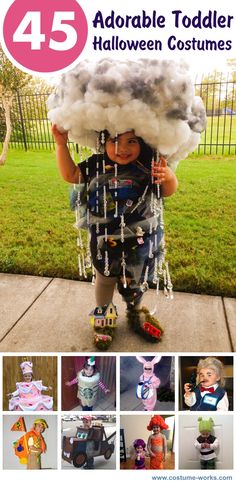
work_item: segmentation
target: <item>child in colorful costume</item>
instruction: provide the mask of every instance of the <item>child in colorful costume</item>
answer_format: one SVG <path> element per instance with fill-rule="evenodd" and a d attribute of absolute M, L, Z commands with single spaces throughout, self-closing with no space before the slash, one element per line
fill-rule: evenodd
<path fill-rule="evenodd" d="M 22 464 L 27 464 L 27 469 L 41 469 L 41 454 L 46 452 L 46 444 L 42 435 L 42 434 L 48 426 L 47 422 L 43 419 L 39 418 L 34 420 L 33 426 L 31 430 L 24 435 L 18 440 L 13 444 L 15 453 L 18 458 Z"/>
<path fill-rule="evenodd" d="M 135 462 L 134 469 L 138 470 L 142 470 L 146 469 L 145 463 L 146 449 L 146 443 L 141 439 L 136 439 L 133 444 L 135 451 Z"/>
<path fill-rule="evenodd" d="M 140 376 L 136 394 L 138 398 L 142 397 L 142 402 L 144 406 L 144 411 L 150 411 L 154 410 L 157 398 L 156 390 L 160 385 L 160 380 L 154 373 L 154 365 L 160 361 L 162 357 L 158 356 L 154 357 L 151 361 L 148 361 L 142 357 L 136 355 L 136 359 L 143 364 L 143 374 Z"/>
<path fill-rule="evenodd" d="M 207 419 L 200 417 L 198 418 L 199 424 L 199 430 L 201 434 L 197 438 L 194 444 L 195 448 L 199 451 L 200 455 L 200 459 L 201 469 L 216 469 L 216 455 L 215 451 L 219 448 L 219 442 L 217 438 L 212 434 L 213 430 L 214 422 L 212 418 Z"/>
<path fill-rule="evenodd" d="M 223 375 L 224 367 L 221 361 L 212 356 L 204 359 L 200 359 L 197 368 L 197 380 L 198 384 L 193 391 L 189 382 L 184 385 L 185 394 L 184 397 L 185 403 L 189 406 L 191 411 L 227 411 L 229 407 L 227 392 L 224 389 L 224 379 Z"/>
<path fill-rule="evenodd" d="M 177 179 L 170 165 L 196 144 L 204 124 L 203 105 L 194 98 L 191 81 L 187 81 L 185 68 L 163 61 L 115 62 L 106 58 L 94 65 L 86 61 L 64 77 L 62 85 L 49 101 L 49 116 L 54 125 L 52 130 L 56 144 L 56 151 L 59 170 L 66 181 L 75 184 L 84 184 L 84 190 L 79 190 L 76 205 L 77 227 L 88 226 L 90 233 L 90 248 L 94 270 L 96 274 L 95 291 L 97 308 L 102 312 L 111 303 L 116 282 L 119 291 L 126 303 L 128 323 L 138 333 L 151 342 L 158 342 L 162 335 L 162 329 L 158 321 L 146 307 L 141 308 L 141 301 L 150 284 L 155 284 L 158 293 L 160 276 L 164 281 L 164 293 L 172 298 L 172 286 L 168 268 L 164 256 L 163 198 L 172 195 L 177 189 Z M 68 131 L 71 139 L 87 146 L 97 146 L 97 153 L 76 166 L 67 149 Z M 113 340 L 115 326 L 114 321 L 103 319 L 102 327 L 94 325 L 96 347 L 106 350 Z M 87 264 L 91 263 L 86 252 L 86 257 L 81 256 L 79 263 L 81 276 L 85 276 Z M 171 68 L 178 79 L 174 85 L 170 74 Z M 171 91 L 173 104 L 166 99 Z"/>
<path fill-rule="evenodd" d="M 45 411 L 53 410 L 53 398 L 46 395 L 42 395 L 42 391 L 46 391 L 53 388 L 42 385 L 42 380 L 33 380 L 33 363 L 29 361 L 23 361 L 20 365 L 23 376 L 24 382 L 16 382 L 16 389 L 17 390 L 7 395 L 10 397 L 9 404 L 9 410 L 12 411 L 20 410 L 21 411 L 32 411 L 47 410 Z"/>
<path fill-rule="evenodd" d="M 86 360 L 84 365 L 82 369 L 77 373 L 77 377 L 70 381 L 66 381 L 66 385 L 70 387 L 75 384 L 78 384 L 78 391 L 77 395 L 81 402 L 83 412 L 84 411 L 91 411 L 96 402 L 97 398 L 98 388 L 101 388 L 105 394 L 109 393 L 110 391 L 100 379 L 100 374 L 96 367 L 95 362 L 95 357 L 91 357 Z"/>
<path fill-rule="evenodd" d="M 167 425 L 162 417 L 158 415 L 154 415 L 151 419 L 147 429 L 152 431 L 152 434 L 148 437 L 147 449 L 150 455 L 150 469 L 164 469 L 164 462 L 166 458 L 167 444 L 165 435 L 161 433 L 161 430 L 168 429 L 168 425 Z"/>

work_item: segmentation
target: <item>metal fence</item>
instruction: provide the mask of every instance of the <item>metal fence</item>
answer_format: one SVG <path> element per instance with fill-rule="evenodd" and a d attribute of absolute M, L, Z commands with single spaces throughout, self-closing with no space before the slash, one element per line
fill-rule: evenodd
<path fill-rule="evenodd" d="M 207 117 L 207 126 L 201 137 L 201 141 L 196 152 L 204 154 L 213 154 L 232 155 L 236 154 L 236 100 L 235 91 L 236 79 L 230 80 L 228 75 L 226 80 L 222 79 L 223 75 L 218 75 L 217 80 L 209 78 L 207 82 L 195 83 L 195 91 L 203 100 L 206 109 Z"/>
<path fill-rule="evenodd" d="M 236 154 L 236 109 L 235 88 L 236 80 L 226 80 L 218 76 L 217 80 L 209 77 L 207 82 L 203 81 L 195 83 L 196 94 L 201 96 L 205 104 L 207 115 L 207 127 L 201 137 L 201 141 L 195 153 L 204 154 L 221 154 L 223 155 Z M 17 93 L 14 98 L 11 114 L 13 128 L 11 139 L 10 146 L 25 149 L 54 149 L 54 144 L 50 129 L 50 123 L 47 118 L 47 108 L 46 103 L 49 93 L 31 94 L 25 94 Z M 5 134 L 5 121 L 3 108 L 0 100 L 0 143 L 3 142 Z"/>

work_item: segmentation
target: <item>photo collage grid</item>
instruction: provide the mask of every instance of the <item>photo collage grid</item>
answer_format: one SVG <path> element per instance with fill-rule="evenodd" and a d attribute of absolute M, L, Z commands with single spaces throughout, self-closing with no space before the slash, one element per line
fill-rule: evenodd
<path fill-rule="evenodd" d="M 72 469 L 121 470 L 235 470 L 234 447 L 235 425 L 234 415 L 235 403 L 235 365 L 233 353 L 205 354 L 148 353 L 98 354 L 73 353 L 69 354 L 8 353 L 0 355 L 1 387 L 0 420 L 1 424 L 0 459 L 0 468 L 4 470 L 32 469 L 67 470 Z"/>

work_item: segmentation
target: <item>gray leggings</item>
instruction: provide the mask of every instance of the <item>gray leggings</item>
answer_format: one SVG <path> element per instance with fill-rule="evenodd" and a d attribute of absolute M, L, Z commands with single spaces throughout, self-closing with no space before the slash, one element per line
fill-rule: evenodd
<path fill-rule="evenodd" d="M 95 291 L 96 305 L 99 306 L 103 306 L 112 302 L 115 286 L 117 282 L 117 277 L 107 277 L 103 275 L 96 270 Z"/>
<path fill-rule="evenodd" d="M 123 299 L 127 304 L 128 307 L 131 300 L 136 308 L 140 307 L 139 306 L 143 295 L 139 288 L 129 288 L 129 285 L 126 291 L 123 287 L 123 283 L 119 277 L 106 277 L 96 270 L 95 290 L 96 306 L 103 306 L 108 304 L 113 301 L 114 290 L 117 283 L 119 293 L 122 295 Z"/>

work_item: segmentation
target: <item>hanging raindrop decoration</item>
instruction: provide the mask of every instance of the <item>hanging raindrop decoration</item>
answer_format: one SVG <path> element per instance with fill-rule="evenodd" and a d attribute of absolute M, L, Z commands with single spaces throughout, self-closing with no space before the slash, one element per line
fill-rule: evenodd
<path fill-rule="evenodd" d="M 171 281 L 168 263 L 165 260 L 165 242 L 163 234 L 161 244 L 161 251 L 158 250 L 158 238 L 157 231 L 158 225 L 164 232 L 164 214 L 163 201 L 161 195 L 160 184 L 155 183 L 154 176 L 151 174 L 151 181 L 150 210 L 154 217 L 150 219 L 149 232 L 150 237 L 149 244 L 148 260 L 140 287 L 142 293 L 146 292 L 149 286 L 148 284 L 150 267 L 153 263 L 153 274 L 152 281 L 156 288 L 156 295 L 159 296 L 160 280 L 162 278 L 164 287 L 163 292 L 166 297 L 172 299 L 173 297 L 173 286 Z M 106 170 L 105 151 L 105 133 L 101 132 L 97 139 L 96 182 L 95 212 L 98 218 L 102 207 L 103 210 L 104 230 L 104 236 L 100 232 L 100 224 L 96 221 L 96 234 L 102 236 L 105 244 L 104 259 L 104 275 L 109 277 L 110 273 L 109 263 L 107 218 L 107 187 L 104 182 L 101 195 L 100 170 L 101 160 L 100 153 L 102 153 L 102 173 L 105 181 Z M 79 250 L 78 259 L 78 268 L 80 277 L 87 278 L 87 270 L 92 268 L 92 284 L 95 284 L 95 269 L 92 263 L 89 238 L 87 235 L 87 244 L 83 243 L 81 231 L 79 227 L 78 222 L 81 217 L 81 191 L 78 190 L 75 210 L 76 224 L 78 230 L 77 245 Z M 118 200 L 118 164 L 114 163 L 114 176 L 113 180 L 115 209 L 114 210 L 114 218 L 120 218 L 120 239 L 122 246 L 121 257 L 122 279 L 124 288 L 127 288 L 125 245 L 125 229 L 126 223 L 122 207 L 119 207 Z M 89 200 L 89 176 L 88 157 L 86 153 L 86 199 L 87 203 L 86 212 L 86 217 L 87 227 L 90 223 Z M 145 201 L 149 186 L 147 185 L 139 199 L 129 213 L 132 214 L 137 208 L 141 204 Z M 160 165 L 160 157 L 158 151 L 153 151 L 153 156 L 151 164 L 152 170 L 157 160 Z M 97 259 L 102 260 L 103 258 L 100 247 L 101 237 L 97 239 Z M 115 136 L 115 153 L 118 154 L 119 140 L 118 135 Z M 82 159 L 82 147 L 80 147 L 80 159 Z M 151 314 L 156 312 L 156 305 Z M 81 182 L 79 179 L 79 187 L 81 187 Z"/>

